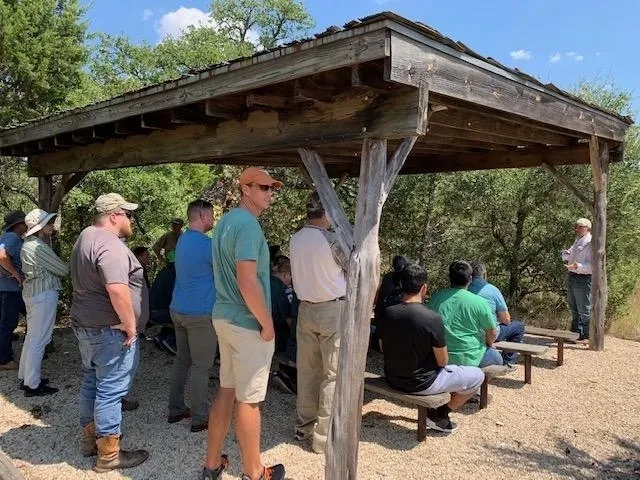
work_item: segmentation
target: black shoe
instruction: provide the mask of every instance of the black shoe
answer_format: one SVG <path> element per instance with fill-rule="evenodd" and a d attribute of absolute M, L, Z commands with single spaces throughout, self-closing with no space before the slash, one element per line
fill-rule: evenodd
<path fill-rule="evenodd" d="M 49 384 L 49 379 L 45 378 L 41 378 L 40 386 L 45 386 Z M 19 386 L 20 390 L 25 390 L 25 386 L 24 381 L 20 381 L 20 385 Z"/>
<path fill-rule="evenodd" d="M 38 388 L 34 389 L 28 388 L 30 387 L 25 386 L 24 395 L 26 397 L 36 397 L 45 396 L 57 393 L 59 390 L 56 388 L 41 384 Z"/>
<path fill-rule="evenodd" d="M 212 470 L 204 467 L 201 475 L 201 480 L 216 480 L 221 477 L 223 471 L 228 468 L 229 464 L 228 456 L 224 453 L 221 457 L 221 464 L 216 469 Z"/>
<path fill-rule="evenodd" d="M 203 423 L 198 425 L 191 425 L 190 430 L 193 433 L 195 433 L 203 431 L 208 429 L 208 422 Z"/>
<path fill-rule="evenodd" d="M 296 395 L 297 391 L 296 386 L 287 375 L 282 372 L 273 372 L 272 377 L 272 383 L 285 393 L 292 394 Z"/>
<path fill-rule="evenodd" d="M 163 348 L 171 354 L 174 355 L 178 354 L 177 353 L 177 349 L 176 344 L 175 337 L 172 338 L 167 336 L 161 340 L 161 344 Z"/>
<path fill-rule="evenodd" d="M 435 419 L 427 418 L 427 427 L 441 432 L 450 434 L 455 432 L 458 428 L 456 424 L 447 417 L 440 419 Z"/>
<path fill-rule="evenodd" d="M 12 342 L 17 341 L 18 341 L 20 337 L 19 338 L 19 334 L 14 332 L 13 334 L 12 332 Z"/>
<path fill-rule="evenodd" d="M 261 476 L 258 480 L 283 480 L 285 476 L 285 469 L 282 464 L 279 464 L 268 467 L 265 467 Z M 243 480 L 251 480 L 250 476 L 244 473 L 241 478 Z"/>

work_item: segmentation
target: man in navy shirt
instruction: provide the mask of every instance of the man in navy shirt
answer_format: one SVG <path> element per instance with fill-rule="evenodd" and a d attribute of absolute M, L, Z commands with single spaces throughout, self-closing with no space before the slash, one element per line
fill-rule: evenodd
<path fill-rule="evenodd" d="M 0 236 L 0 370 L 15 370 L 19 368 L 13 357 L 12 344 L 12 335 L 18 323 L 19 314 L 22 308 L 22 299 L 21 290 L 23 278 L 21 267 L 20 253 L 22 245 L 22 235 L 28 230 L 25 221 L 25 212 L 16 211 L 5 214 L 3 232 Z"/>
<path fill-rule="evenodd" d="M 525 330 L 524 322 L 516 320 L 512 320 L 505 300 L 500 290 L 492 284 L 487 282 L 487 273 L 485 265 L 481 263 L 476 262 L 472 264 L 473 271 L 471 283 L 467 290 L 484 298 L 488 303 L 492 311 L 496 316 L 499 332 L 495 341 L 505 341 L 522 343 Z M 517 360 L 517 354 L 512 352 L 501 352 L 505 363 L 512 364 Z"/>
<path fill-rule="evenodd" d="M 212 203 L 202 200 L 195 200 L 188 205 L 187 213 L 189 225 L 187 230 L 179 237 L 175 251 L 175 263 L 176 277 L 170 309 L 171 317 L 175 327 L 177 349 L 170 389 L 168 422 L 173 423 L 192 416 L 191 432 L 198 432 L 208 428 L 209 403 L 208 383 L 209 379 L 209 370 L 213 365 L 217 347 L 217 338 L 212 322 L 211 316 L 216 294 L 214 282 L 211 238 L 204 234 L 212 229 L 214 221 Z M 191 409 L 184 404 L 184 391 L 189 370 L 191 370 Z"/>

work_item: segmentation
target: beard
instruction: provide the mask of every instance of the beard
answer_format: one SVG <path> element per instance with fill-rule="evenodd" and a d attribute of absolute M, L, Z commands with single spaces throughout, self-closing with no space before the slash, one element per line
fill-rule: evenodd
<path fill-rule="evenodd" d="M 119 237 L 122 238 L 129 238 L 133 235 L 133 231 L 130 222 L 129 224 L 124 226 L 121 228 Z"/>

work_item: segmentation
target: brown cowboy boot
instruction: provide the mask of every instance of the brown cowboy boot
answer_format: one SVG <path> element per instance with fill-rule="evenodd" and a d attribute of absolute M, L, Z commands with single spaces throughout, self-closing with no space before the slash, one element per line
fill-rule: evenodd
<path fill-rule="evenodd" d="M 95 423 L 91 422 L 83 428 L 82 433 L 82 439 L 81 450 L 84 457 L 89 457 L 97 455 L 98 451 L 97 446 L 95 435 Z"/>
<path fill-rule="evenodd" d="M 124 451 L 120 449 L 120 437 L 115 434 L 110 436 L 102 437 L 97 439 L 98 457 L 94 471 L 101 473 L 116 469 L 131 468 L 139 465 L 148 459 L 149 454 L 146 450 Z"/>

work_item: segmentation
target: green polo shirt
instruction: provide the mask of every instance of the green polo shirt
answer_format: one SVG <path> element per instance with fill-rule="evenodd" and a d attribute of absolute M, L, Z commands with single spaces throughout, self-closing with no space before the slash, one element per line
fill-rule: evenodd
<path fill-rule="evenodd" d="M 247 307 L 238 287 L 236 262 L 243 261 L 257 261 L 257 273 L 267 307 L 271 311 L 270 275 L 269 252 L 267 243 L 257 218 L 243 208 L 235 208 L 221 217 L 216 226 L 212 239 L 213 267 L 216 291 L 216 299 L 212 314 L 212 319 L 223 319 L 235 325 L 252 330 L 260 331 L 260 324 Z"/>
<path fill-rule="evenodd" d="M 485 330 L 497 328 L 495 315 L 489 307 L 485 299 L 464 289 L 458 288 L 448 288 L 435 293 L 429 300 L 428 307 L 438 313 L 443 319 L 445 330 L 445 337 L 450 364 L 466 366 L 479 366 L 486 350 L 485 337 Z"/>

